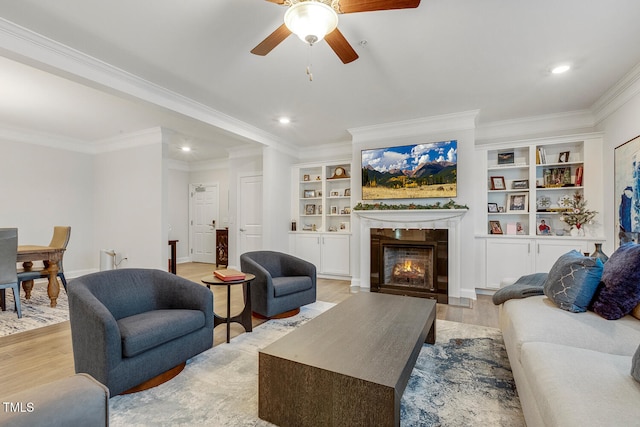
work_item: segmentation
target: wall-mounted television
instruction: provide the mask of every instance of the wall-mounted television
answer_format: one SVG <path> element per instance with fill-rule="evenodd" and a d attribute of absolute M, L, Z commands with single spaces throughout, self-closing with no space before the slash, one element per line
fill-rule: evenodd
<path fill-rule="evenodd" d="M 457 140 L 362 150 L 362 200 L 403 199 L 430 198 L 448 198 L 457 196 Z"/>

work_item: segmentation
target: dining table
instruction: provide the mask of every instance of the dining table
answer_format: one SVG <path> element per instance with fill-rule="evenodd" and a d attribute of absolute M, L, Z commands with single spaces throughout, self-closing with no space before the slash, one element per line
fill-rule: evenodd
<path fill-rule="evenodd" d="M 22 262 L 24 271 L 32 271 L 34 261 L 43 261 L 45 269 L 48 273 L 48 284 L 47 291 L 50 301 L 50 306 L 54 308 L 56 307 L 60 289 L 57 277 L 59 270 L 58 264 L 62 259 L 65 249 L 48 246 L 28 245 L 19 245 L 17 253 L 17 262 Z M 27 280 L 22 283 L 26 299 L 30 299 L 33 286 L 33 280 Z"/>

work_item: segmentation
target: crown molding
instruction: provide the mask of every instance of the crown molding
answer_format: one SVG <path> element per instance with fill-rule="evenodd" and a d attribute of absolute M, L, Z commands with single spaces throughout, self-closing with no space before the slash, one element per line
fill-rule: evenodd
<path fill-rule="evenodd" d="M 106 88 L 168 109 L 265 145 L 272 146 L 282 145 L 291 150 L 292 144 L 263 130 L 211 108 L 194 100 L 160 86 L 114 66 L 4 19 L 0 17 L 0 51 L 15 59 L 33 66 L 45 67 L 46 71 L 56 73 L 66 78 L 72 78 L 82 83 L 97 86 L 102 90 Z"/>
<path fill-rule="evenodd" d="M 94 154 L 94 148 L 86 143 L 86 141 L 70 138 L 43 132 L 36 131 L 32 129 L 26 129 L 14 127 L 0 123 L 0 140 L 4 140 L 22 143 L 26 143 L 41 146 L 52 148 L 59 149 L 88 154 Z"/>
<path fill-rule="evenodd" d="M 99 154 L 109 152 L 131 149 L 131 148 L 151 145 L 163 143 L 163 134 L 165 130 L 160 127 L 155 127 L 149 129 L 123 134 L 113 137 L 97 141 L 90 144 L 93 148 L 93 154 Z"/>
<path fill-rule="evenodd" d="M 167 159 L 167 166 L 169 170 L 184 172 L 190 172 L 190 168 L 189 163 L 183 161 L 171 159 Z"/>
<path fill-rule="evenodd" d="M 348 129 L 349 133 L 353 136 L 353 143 L 357 143 L 396 138 L 403 138 L 450 131 L 471 130 L 476 128 L 475 123 L 479 110 L 473 110 L 471 111 L 440 115 L 417 119 L 389 123 Z"/>
<path fill-rule="evenodd" d="M 329 161 L 336 159 L 350 158 L 352 153 L 351 141 L 342 141 L 344 142 L 329 143 L 310 147 L 306 147 L 302 150 L 298 150 L 296 157 L 301 161 L 314 161 L 319 158 Z"/>
<path fill-rule="evenodd" d="M 595 116 L 596 124 L 600 123 L 616 111 L 628 101 L 640 93 L 640 62 L 629 72 L 594 103 L 591 108 Z"/>
<path fill-rule="evenodd" d="M 520 138 L 528 138 L 532 136 L 541 136 L 550 135 L 567 132 L 570 133 L 575 133 L 579 131 L 590 131 L 596 126 L 595 118 L 591 110 L 581 110 L 575 111 L 514 119 L 487 123 L 478 125 L 476 132 L 476 144 L 481 144 L 497 142 L 507 139 Z"/>
<path fill-rule="evenodd" d="M 203 171 L 222 170 L 228 170 L 229 166 L 229 159 L 217 159 L 215 160 L 208 160 L 204 161 L 192 162 L 188 163 L 188 170 L 191 172 Z"/>

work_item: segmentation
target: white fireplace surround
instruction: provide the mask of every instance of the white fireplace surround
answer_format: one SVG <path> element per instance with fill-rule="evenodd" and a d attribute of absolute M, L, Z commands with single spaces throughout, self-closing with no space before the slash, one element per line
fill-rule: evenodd
<path fill-rule="evenodd" d="M 449 297 L 460 297 L 461 246 L 459 229 L 461 220 L 468 210 L 464 209 L 417 209 L 415 210 L 353 210 L 355 218 L 359 225 L 360 280 L 359 285 L 362 290 L 370 290 L 370 232 L 371 228 L 414 229 L 448 229 L 448 291 Z"/>

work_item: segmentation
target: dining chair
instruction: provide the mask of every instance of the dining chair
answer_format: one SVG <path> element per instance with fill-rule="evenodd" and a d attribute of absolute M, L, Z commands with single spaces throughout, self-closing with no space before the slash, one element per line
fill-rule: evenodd
<path fill-rule="evenodd" d="M 5 289 L 13 289 L 15 307 L 18 318 L 22 317 L 18 278 L 16 265 L 17 261 L 17 228 L 2 228 L 0 231 L 0 291 L 2 294 L 3 309 L 4 311 Z"/>
<path fill-rule="evenodd" d="M 66 249 L 70 238 L 71 226 L 55 226 L 53 236 L 48 246 L 58 248 Z M 18 271 L 18 279 L 20 283 L 25 281 L 48 277 L 48 262 L 46 260 L 43 269 L 30 271 Z M 64 274 L 63 263 L 63 258 L 58 263 L 58 273 L 57 275 L 61 280 L 66 293 L 67 290 L 67 281 Z M 63 251 L 62 258 L 65 256 Z"/>
<path fill-rule="evenodd" d="M 51 247 L 66 249 L 70 238 L 71 226 L 54 226 L 54 233 L 51 241 L 49 245 Z M 58 273 L 57 275 L 61 280 L 64 287 L 65 291 L 67 290 L 67 282 L 64 273 L 63 265 L 64 251 L 61 259 L 58 263 Z M 47 277 L 48 275 L 45 270 L 41 276 L 42 277 Z M 49 266 L 47 264 L 45 261 L 45 268 Z"/>

